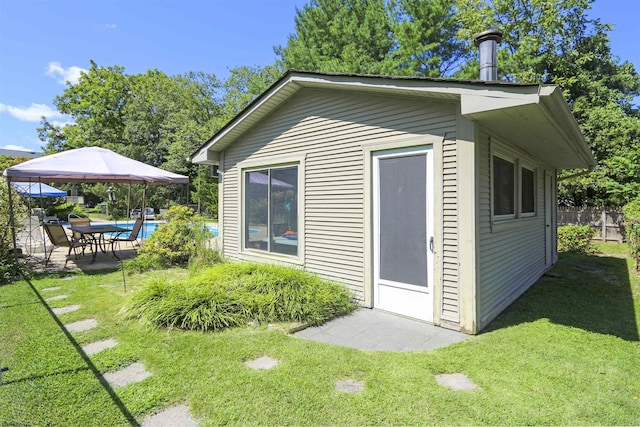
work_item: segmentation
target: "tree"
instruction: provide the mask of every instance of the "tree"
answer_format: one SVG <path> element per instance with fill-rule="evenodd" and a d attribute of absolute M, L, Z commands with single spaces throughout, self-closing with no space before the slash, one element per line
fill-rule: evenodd
<path fill-rule="evenodd" d="M 591 174 L 561 182 L 559 196 L 561 203 L 574 206 L 597 205 L 620 206 L 640 195 L 638 186 L 634 184 L 634 173 L 638 168 L 637 148 L 640 144 L 640 124 L 637 110 L 631 100 L 640 93 L 640 78 L 631 63 L 621 63 L 611 52 L 609 36 L 610 26 L 587 17 L 586 12 L 593 0 L 459 0 L 457 6 L 460 22 L 459 39 L 471 41 L 474 35 L 489 28 L 496 28 L 504 34 L 498 53 L 498 70 L 500 79 L 518 82 L 536 82 L 560 85 L 588 143 L 591 147 L 598 165 Z M 463 67 L 458 77 L 475 78 L 477 71 L 472 75 L 467 74 L 472 67 Z M 560 177 L 571 175 L 578 171 L 565 171 Z"/>
<path fill-rule="evenodd" d="M 197 181 L 194 184 L 195 189 L 191 194 L 191 199 L 195 202 L 200 203 L 201 211 L 205 212 L 214 217 L 218 217 L 218 177 L 211 177 L 209 166 L 207 165 L 200 165 Z"/>
<path fill-rule="evenodd" d="M 99 67 L 95 62 L 91 61 L 91 66 L 88 72 L 83 74 L 77 84 L 67 83 L 67 87 L 62 94 L 55 97 L 53 103 L 60 112 L 73 117 L 74 123 L 63 126 L 57 126 L 43 118 L 42 125 L 38 130 L 40 139 L 46 143 L 45 152 L 49 153 L 89 146 L 99 146 L 120 152 L 121 145 L 125 143 L 124 135 L 126 123 L 124 108 L 133 96 L 131 88 L 132 78 L 124 74 L 124 68 L 119 66 L 107 67 Z"/>
<path fill-rule="evenodd" d="M 392 54 L 395 44 L 391 36 L 392 28 L 388 11 L 384 0 L 312 0 L 301 9 L 296 9 L 296 33 L 289 36 L 287 46 L 276 48 L 276 52 L 282 59 L 287 68 L 300 70 L 376 74 L 397 74 L 397 67 Z"/>
<path fill-rule="evenodd" d="M 276 63 L 262 67 L 253 66 L 255 67 L 243 66 L 232 69 L 230 75 L 223 85 L 223 91 L 222 104 L 223 112 L 220 118 L 218 127 L 221 127 L 230 120 L 258 96 L 268 89 L 269 87 L 281 77 L 284 72 L 281 61 Z"/>
<path fill-rule="evenodd" d="M 466 45 L 457 39 L 459 24 L 451 0 L 398 0 L 390 4 L 390 9 L 393 18 L 392 25 L 397 47 L 392 53 L 398 62 L 398 73 L 411 76 L 418 76 L 439 77 L 452 74 L 470 54 Z"/>
<path fill-rule="evenodd" d="M 13 248 L 13 236 L 11 231 L 10 210 L 13 210 L 14 218 L 27 217 L 27 212 L 26 205 L 20 201 L 15 190 L 13 193 L 13 207 L 9 203 L 9 189 L 6 179 L 1 175 L 6 168 L 14 166 L 30 159 L 25 157 L 16 157 L 0 155 L 0 284 L 5 283 L 10 277 L 16 273 L 16 269 L 15 258 Z"/>
<path fill-rule="evenodd" d="M 451 74 L 468 54 L 464 44 L 455 39 L 458 29 L 453 0 L 335 0 L 312 0 L 309 4 L 296 11 L 296 33 L 289 36 L 287 46 L 276 49 L 286 68 L 316 71 L 392 75 L 427 76 L 438 77 Z"/>
<path fill-rule="evenodd" d="M 142 74 L 128 75 L 121 66 L 102 67 L 92 61 L 89 71 L 82 75 L 78 83 L 68 84 L 63 93 L 55 97 L 54 102 L 59 111 L 70 116 L 75 122 L 64 126 L 57 126 L 44 118 L 38 134 L 46 144 L 46 151 L 50 153 L 70 149 L 91 146 L 101 146 L 142 162 L 174 172 L 194 176 L 197 168 L 187 161 L 187 157 L 221 126 L 222 109 L 218 100 L 221 84 L 214 75 L 191 72 L 183 75 L 169 76 L 158 70 L 149 70 Z M 171 200 L 186 200 L 186 193 L 178 188 L 164 188 L 154 187 L 149 189 L 149 198 L 157 207 L 164 206 Z M 101 194 L 98 187 L 95 193 Z"/>

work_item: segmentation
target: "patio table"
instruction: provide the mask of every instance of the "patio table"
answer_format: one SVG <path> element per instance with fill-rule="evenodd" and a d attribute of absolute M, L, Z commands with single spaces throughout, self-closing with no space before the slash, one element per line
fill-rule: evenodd
<path fill-rule="evenodd" d="M 119 234 L 132 231 L 129 229 L 112 225 L 91 225 L 89 226 L 75 226 L 69 227 L 69 229 L 91 239 L 92 248 L 94 248 L 91 263 L 95 262 L 97 254 L 98 248 L 104 253 L 106 253 L 104 233 L 114 233 Z M 115 257 L 115 250 L 113 250 L 113 254 Z"/>

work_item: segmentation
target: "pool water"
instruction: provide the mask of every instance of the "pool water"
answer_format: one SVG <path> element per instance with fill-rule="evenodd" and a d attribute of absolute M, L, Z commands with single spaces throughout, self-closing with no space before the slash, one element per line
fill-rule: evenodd
<path fill-rule="evenodd" d="M 152 233 L 156 231 L 158 225 L 163 224 L 163 222 L 155 221 L 146 221 L 143 225 L 142 229 L 138 237 L 143 239 L 147 239 Z M 116 223 L 100 223 L 100 225 L 112 225 L 132 230 L 134 223 L 132 222 L 118 222 Z M 218 236 L 218 230 L 217 225 L 207 225 L 207 227 L 212 234 L 216 237 Z"/>

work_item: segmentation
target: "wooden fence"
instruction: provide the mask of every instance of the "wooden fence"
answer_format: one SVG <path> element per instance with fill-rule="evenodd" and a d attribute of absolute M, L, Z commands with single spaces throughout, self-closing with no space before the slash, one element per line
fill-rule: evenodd
<path fill-rule="evenodd" d="M 558 226 L 567 225 L 589 225 L 597 229 L 597 233 L 594 239 L 596 240 L 624 242 L 624 219 L 622 211 L 608 211 L 602 208 L 574 208 L 558 207 Z"/>

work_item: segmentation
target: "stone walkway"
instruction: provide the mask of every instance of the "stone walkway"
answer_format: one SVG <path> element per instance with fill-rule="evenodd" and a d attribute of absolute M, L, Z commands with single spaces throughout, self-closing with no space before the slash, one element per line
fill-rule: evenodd
<path fill-rule="evenodd" d="M 192 417 L 186 405 L 169 408 L 145 418 L 141 424 L 142 427 L 176 427 L 181 426 L 188 427 L 197 426 L 198 420 Z M 137 362 L 117 371 L 104 373 L 102 377 L 113 388 L 125 387 L 130 384 L 140 382 L 151 376 L 142 363 Z M 87 344 L 82 347 L 82 352 L 88 357 L 110 348 L 117 346 L 117 342 L 112 338 Z M 70 323 L 64 324 L 64 328 L 71 333 L 80 333 L 98 327 L 97 319 L 90 318 Z M 51 311 L 56 317 L 79 310 L 81 305 L 70 305 L 51 309 Z M 47 296 L 44 301 L 59 301 L 69 297 L 64 294 Z M 42 289 L 41 292 L 51 293 L 62 290 L 61 285 Z M 73 280 L 73 277 L 66 277 L 65 280 Z"/>
<path fill-rule="evenodd" d="M 296 333 L 297 337 L 367 350 L 388 351 L 405 351 L 428 350 L 444 346 L 467 339 L 467 335 L 379 311 L 366 309 L 357 309 L 353 314 L 336 319 L 320 327 L 308 328 Z M 141 427 L 150 427 L 197 426 L 198 420 L 192 417 L 186 405 L 181 405 L 163 410 L 142 420 Z M 102 376 L 112 388 L 117 389 L 133 383 L 141 382 L 152 375 L 142 363 L 136 362 L 117 371 L 105 373 Z M 436 381 L 440 386 L 456 391 L 472 391 L 481 389 L 462 373 L 443 373 L 434 376 Z M 349 378 L 337 378 L 334 385 L 336 391 L 352 394 L 360 394 L 366 390 L 366 380 Z M 268 371 L 278 367 L 283 361 L 264 355 L 255 359 L 244 361 L 245 367 L 258 371 Z M 87 357 L 119 345 L 114 339 L 107 339 L 86 344 L 81 348 Z M 98 327 L 97 319 L 90 318 L 63 325 L 70 333 L 80 333 Z M 70 305 L 50 310 L 57 316 L 80 310 L 80 305 Z M 47 296 L 46 301 L 58 301 L 68 297 L 64 294 Z M 62 287 L 58 286 L 43 289 L 47 294 L 62 291 Z"/>

